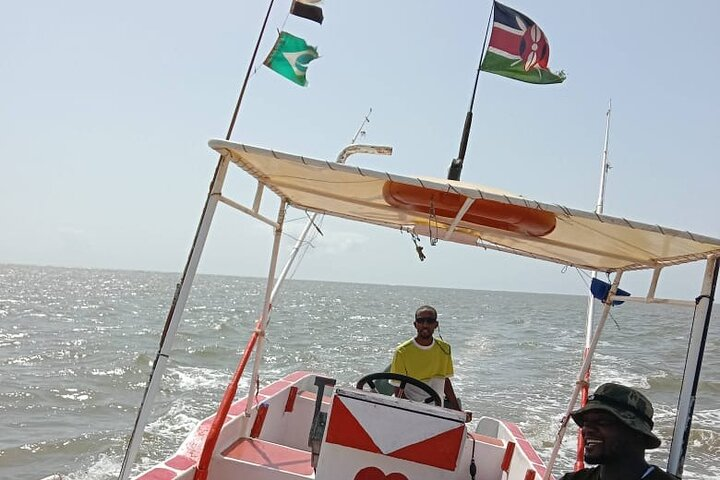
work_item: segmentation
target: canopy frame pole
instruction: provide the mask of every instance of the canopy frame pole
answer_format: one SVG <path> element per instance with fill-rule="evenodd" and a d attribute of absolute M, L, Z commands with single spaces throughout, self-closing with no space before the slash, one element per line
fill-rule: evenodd
<path fill-rule="evenodd" d="M 680 394 L 678 401 L 677 412 L 672 440 L 668 457 L 667 472 L 681 478 L 685 459 L 699 381 L 700 374 L 715 294 L 717 284 L 719 267 L 718 256 L 710 256 L 707 261 L 700 294 L 696 300 L 696 308 L 694 312 Z"/>
<path fill-rule="evenodd" d="M 258 181 L 256 189 L 256 193 L 254 198 L 252 210 L 253 212 L 258 213 L 259 211 L 262 198 L 263 194 L 264 188 L 263 184 L 259 181 Z"/>
<path fill-rule="evenodd" d="M 273 287 L 280 238 L 281 238 L 286 202 L 283 198 L 280 208 L 283 216 L 278 215 L 277 227 L 275 231 L 275 240 L 266 290 L 266 299 L 259 330 L 259 338 L 255 348 L 255 356 L 252 375 L 250 383 L 245 411 L 245 415 L 249 416 L 253 405 L 252 400 L 257 391 L 260 367 L 264 348 L 265 333 L 269 324 L 272 304 L 288 273 L 310 229 L 315 226 L 315 221 L 319 214 L 313 213 L 304 228 L 278 278 Z M 336 163 L 344 164 L 350 155 L 361 153 L 384 155 L 392 155 L 392 147 L 384 146 L 360 145 L 349 145 L 342 150 L 337 158 Z"/>
<path fill-rule="evenodd" d="M 270 312 L 272 308 L 274 286 L 279 250 L 287 205 L 286 199 L 282 198 L 278 209 L 277 226 L 274 230 L 274 237 L 270 263 L 267 279 L 263 309 L 261 318 L 257 325 L 258 325 L 256 332 L 259 338 L 255 346 L 255 354 L 253 362 L 253 368 L 249 388 L 245 411 L 245 416 L 249 418 L 253 405 L 253 399 L 257 392 L 257 384 L 259 380 L 259 369 L 261 364 L 265 340 L 265 335 L 270 317 Z"/>
<path fill-rule="evenodd" d="M 549 480 L 552 474 L 552 470 L 560 449 L 565 432 L 570 418 L 570 414 L 573 410 L 581 389 L 585 382 L 585 376 L 590 367 L 595 351 L 605 324 L 610 312 L 623 272 L 621 269 L 616 274 L 607 298 L 605 301 L 601 317 L 596 328 L 579 373 L 576 382 L 575 386 L 567 407 L 566 412 L 561 421 L 554 446 L 546 467 L 546 471 L 543 476 L 543 480 Z"/>
<path fill-rule="evenodd" d="M 272 300 L 269 293 L 273 282 L 286 210 L 286 202 L 283 198 L 279 207 L 272 251 L 272 258 L 268 275 L 263 311 L 261 316 L 256 323 L 250 338 L 244 350 L 240 361 L 230 382 L 227 387 L 211 426 L 204 441 L 202 451 L 194 473 L 193 480 L 206 480 L 209 474 L 209 470 L 218 440 L 233 400 L 244 369 L 251 354 L 251 350 L 262 342 L 264 337 L 264 326 L 269 315 Z M 259 350 L 255 349 L 255 364 L 258 363 Z M 250 382 L 252 387 L 255 382 Z"/>
<path fill-rule="evenodd" d="M 646 298 L 649 300 L 654 300 L 657 287 L 659 280 L 660 275 L 662 271 L 662 267 L 658 267 L 653 270 L 653 275 L 651 281 Z"/>
<path fill-rule="evenodd" d="M 277 226 L 276 222 L 262 215 L 255 209 L 250 209 L 224 196 L 220 196 L 219 200 L 227 205 L 263 222 L 274 228 L 278 227 Z"/>
<path fill-rule="evenodd" d="M 289 272 L 311 228 L 315 226 L 315 221 L 319 214 L 315 212 L 306 224 L 295 244 L 288 259 L 274 285 L 270 294 L 269 301 L 266 299 L 263 312 L 267 316 L 262 316 L 258 319 L 233 376 L 227 387 L 205 441 L 195 474 L 194 480 L 203 480 L 207 478 L 212 457 L 223 425 L 235 396 L 240 381 L 251 352 L 264 337 L 269 322 L 270 310 L 277 294 Z M 283 198 L 278 215 L 278 222 L 273 222 L 245 207 L 239 210 L 270 225 L 275 229 L 276 233 L 272 257 L 276 263 L 278 255 L 286 208 L 283 207 L 286 203 Z M 337 163 L 344 163 L 347 157 L 355 153 L 371 153 L 389 155 L 393 152 L 391 147 L 377 147 L 364 145 L 362 149 L 350 151 L 350 146 L 345 148 L 338 157 Z M 253 398 L 252 389 L 257 384 L 257 378 L 254 370 L 248 398 Z M 268 276 L 267 292 L 274 275 L 275 268 L 271 259 L 271 270 Z M 255 203 L 259 204 L 258 198 L 262 191 L 262 185 L 259 181 Z M 255 364 L 258 365 L 258 354 L 256 349 Z M 246 407 L 244 414 L 248 417 L 249 413 Z M 279 229 L 281 236 L 276 235 Z M 278 249 L 274 249 L 277 243 Z"/>
<path fill-rule="evenodd" d="M 219 161 L 209 191 L 204 208 L 181 280 L 177 286 L 175 295 L 169 311 L 161 338 L 159 347 L 137 416 L 130 440 L 127 447 L 118 479 L 123 480 L 127 479 L 141 442 L 144 430 L 147 425 L 154 399 L 161 385 L 162 376 L 167 369 L 168 360 L 185 307 L 216 209 L 225 179 L 230 159 L 224 155 Z"/>
<path fill-rule="evenodd" d="M 167 361 L 188 296 L 214 215 L 228 168 L 229 160 L 227 156 L 221 156 L 217 164 L 206 201 L 181 281 L 177 286 L 174 298 L 167 317 L 159 348 L 138 413 L 123 461 L 118 480 L 126 480 L 140 444 L 141 438 L 147 423 L 154 398 L 160 386 L 160 381 L 167 367 Z M 267 10 L 231 119 L 225 137 L 226 141 L 231 138 L 258 51 L 275 1 L 270 0 Z"/>
<path fill-rule="evenodd" d="M 676 299 L 654 298 L 631 296 L 625 297 L 624 295 L 623 300 L 625 302 L 629 302 L 647 304 L 661 304 L 678 306 L 685 307 L 695 307 L 697 303 L 693 300 L 682 300 Z"/>
<path fill-rule="evenodd" d="M 274 302 L 275 298 L 288 274 L 300 249 L 305 242 L 305 239 L 312 227 L 316 227 L 316 219 L 321 215 L 315 211 L 310 217 L 294 246 L 286 263 L 277 279 L 271 294 L 270 300 L 271 304 Z M 361 153 L 383 155 L 392 155 L 393 148 L 388 146 L 358 145 L 352 144 L 343 149 L 338 156 L 336 160 L 337 164 L 344 164 L 350 155 Z"/>

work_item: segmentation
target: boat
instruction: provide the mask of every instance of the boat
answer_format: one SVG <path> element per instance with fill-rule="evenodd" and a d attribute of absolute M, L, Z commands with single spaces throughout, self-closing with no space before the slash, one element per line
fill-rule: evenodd
<path fill-rule="evenodd" d="M 262 311 L 216 414 L 200 421 L 174 455 L 134 477 L 139 480 L 314 479 L 320 480 L 429 479 L 533 480 L 552 479 L 554 463 L 586 373 L 626 271 L 649 270 L 653 272 L 646 296 L 622 296 L 622 301 L 694 305 L 694 318 L 668 466 L 670 472 L 681 473 L 688 442 L 699 373 L 718 275 L 720 239 L 539 201 L 463 181 L 392 174 L 343 163 L 354 152 L 389 154 L 389 148 L 353 144 L 334 161 L 320 160 L 224 140 L 211 140 L 208 145 L 220 155 L 194 242 L 181 281 L 178 286 L 132 438 L 127 450 L 121 478 L 127 478 L 147 419 L 148 405 L 159 386 L 156 373 L 162 373 L 217 206 L 221 203 L 270 226 L 272 247 Z M 431 405 L 383 394 L 378 382 L 389 377 L 384 371 L 359 378 L 354 386 L 338 386 L 331 372 L 294 372 L 267 385 L 259 386 L 265 338 L 275 295 L 287 271 L 277 272 L 279 251 L 288 208 L 359 222 L 441 242 L 461 244 L 479 254 L 488 250 L 614 275 L 603 300 L 603 310 L 577 378 L 550 457 L 544 462 L 513 420 L 480 415 L 475 430 L 468 429 L 469 413 L 445 409 L 437 398 Z M 654 297 L 662 271 L 690 262 L 706 262 L 702 288 L 695 302 Z M 226 196 L 223 186 L 229 168 L 239 168 L 258 182 L 253 203 L 246 206 Z M 249 373 L 248 391 L 236 399 L 239 380 Z M 274 210 L 274 218 L 264 212 Z"/>
<path fill-rule="evenodd" d="M 171 349 L 218 204 L 232 208 L 270 227 L 271 251 L 261 312 L 216 412 L 198 423 L 173 455 L 133 477 L 137 480 L 280 480 L 303 479 L 328 480 L 429 480 L 433 479 L 524 480 L 554 479 L 553 468 L 573 409 L 580 393 L 605 323 L 618 295 L 626 295 L 619 287 L 624 271 L 652 270 L 653 274 L 646 296 L 622 296 L 622 301 L 693 304 L 694 318 L 668 467 L 670 473 L 682 473 L 703 351 L 717 281 L 720 239 L 683 231 L 534 200 L 502 190 L 459 180 L 472 118 L 472 104 L 467 114 L 458 158 L 453 161 L 447 179 L 396 174 L 346 164 L 347 158 L 356 153 L 390 155 L 392 148 L 351 144 L 331 162 L 230 141 L 230 136 L 255 58 L 253 54 L 226 139 L 211 140 L 208 146 L 220 155 L 190 253 L 173 300 L 118 479 L 129 477 Z M 389 380 L 424 385 L 416 380 L 386 372 L 368 373 L 350 386 L 338 384 L 332 372 L 311 372 L 300 370 L 260 386 L 264 347 L 274 300 L 303 241 L 319 214 L 354 222 L 393 229 L 414 239 L 421 261 L 424 255 L 416 240 L 427 236 L 432 246 L 451 242 L 479 252 L 488 250 L 615 276 L 601 297 L 604 308 L 588 346 L 549 458 L 545 462 L 514 420 L 444 408 L 436 394 L 429 403 L 415 402 L 389 394 L 383 383 Z M 706 262 L 702 288 L 696 302 L 657 298 L 654 293 L 663 270 L 691 262 Z M 311 217 L 284 268 L 278 273 L 280 247 L 289 207 L 305 212 Z M 229 197 L 223 189 L 230 168 L 238 168 L 256 181 L 254 199 L 247 205 Z M 247 391 L 238 395 L 240 380 L 249 377 Z M 270 14 L 271 2 L 255 51 Z M 477 421 L 474 428 L 468 428 L 473 415 Z"/>

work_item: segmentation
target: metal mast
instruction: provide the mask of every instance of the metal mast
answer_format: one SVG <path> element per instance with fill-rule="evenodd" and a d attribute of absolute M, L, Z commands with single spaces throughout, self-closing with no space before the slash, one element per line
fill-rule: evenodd
<path fill-rule="evenodd" d="M 606 114 L 606 125 L 601 167 L 601 172 L 598 199 L 596 204 L 595 213 L 602 214 L 604 206 L 605 185 L 608 171 L 611 167 L 608 161 L 608 149 L 609 133 L 611 113 L 611 99 Z M 585 329 L 585 339 L 583 355 L 583 361 L 587 357 L 592 338 L 593 328 L 594 306 L 594 299 L 592 294 L 588 295 L 586 322 Z M 584 468 L 584 443 L 582 431 L 579 429 L 577 439 L 577 452 L 575 466 L 575 471 Z M 581 390 L 581 394 L 580 405 L 583 406 L 587 403 L 590 377 L 590 367 L 588 367 Z M 597 278 L 597 272 L 593 271 L 591 275 L 592 279 Z"/>

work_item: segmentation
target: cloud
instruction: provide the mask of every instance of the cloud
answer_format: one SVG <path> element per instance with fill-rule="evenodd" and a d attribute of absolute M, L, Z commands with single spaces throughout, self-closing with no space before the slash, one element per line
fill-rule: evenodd
<path fill-rule="evenodd" d="M 334 231 L 330 232 L 324 232 L 324 237 L 316 237 L 321 238 L 323 253 L 327 255 L 342 255 L 347 253 L 351 253 L 369 242 L 369 238 L 365 235 L 349 231 Z"/>

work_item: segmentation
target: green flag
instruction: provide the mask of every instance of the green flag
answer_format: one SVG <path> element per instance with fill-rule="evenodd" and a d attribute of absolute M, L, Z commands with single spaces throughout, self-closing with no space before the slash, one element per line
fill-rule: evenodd
<path fill-rule="evenodd" d="M 274 46 L 264 62 L 266 66 L 288 79 L 302 86 L 307 86 L 306 73 L 309 63 L 313 60 L 319 57 L 318 53 L 315 47 L 309 46 L 303 39 L 294 36 L 286 32 L 281 32 Z"/>

